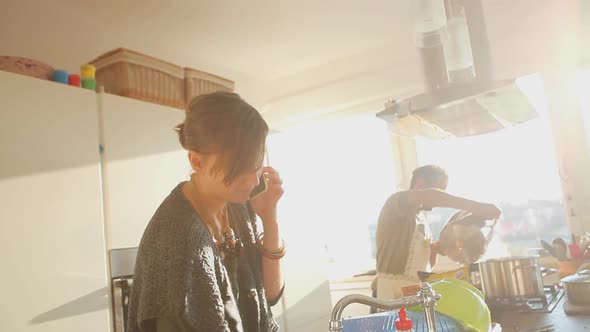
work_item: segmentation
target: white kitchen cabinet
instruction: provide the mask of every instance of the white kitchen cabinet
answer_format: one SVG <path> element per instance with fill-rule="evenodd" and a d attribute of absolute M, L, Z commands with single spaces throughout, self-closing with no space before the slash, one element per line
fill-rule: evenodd
<path fill-rule="evenodd" d="M 166 196 L 171 192 L 178 183 L 189 178 L 191 170 L 186 151 L 180 145 L 174 127 L 185 119 L 182 110 L 99 92 L 99 112 L 103 151 L 101 158 L 105 211 L 105 224 L 107 232 L 107 249 L 137 247 L 147 223 Z"/>
<path fill-rule="evenodd" d="M 90 91 L 0 71 L 0 246 L 2 269 L 0 280 L 0 331 L 42 331 L 46 332 L 81 331 L 105 332 L 110 330 L 107 273 L 100 191 L 97 114 L 96 94 Z"/>

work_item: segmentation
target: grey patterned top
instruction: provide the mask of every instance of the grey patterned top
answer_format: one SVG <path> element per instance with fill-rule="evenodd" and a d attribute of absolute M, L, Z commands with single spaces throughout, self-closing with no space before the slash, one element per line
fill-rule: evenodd
<path fill-rule="evenodd" d="M 262 281 L 261 257 L 254 244 L 256 231 L 255 216 L 249 205 L 229 204 L 228 209 L 230 224 L 243 243 L 230 275 L 214 243 L 207 227 L 185 197 L 181 189 L 184 183 L 180 183 L 164 201 L 153 216 L 144 233 L 138 250 L 128 314 L 128 332 L 155 332 L 158 319 L 163 319 L 178 322 L 188 331 L 225 332 L 229 331 L 260 332 L 274 332 L 279 330 L 266 299 Z M 237 281 L 236 293 L 232 291 L 231 279 Z"/>

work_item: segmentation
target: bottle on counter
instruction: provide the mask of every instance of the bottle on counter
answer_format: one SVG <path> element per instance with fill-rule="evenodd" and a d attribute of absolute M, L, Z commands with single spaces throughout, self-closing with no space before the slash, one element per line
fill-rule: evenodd
<path fill-rule="evenodd" d="M 407 313 L 405 308 L 403 306 L 399 311 L 399 315 L 395 322 L 396 331 L 414 332 L 413 325 L 413 323 L 411 319 L 407 317 Z"/>

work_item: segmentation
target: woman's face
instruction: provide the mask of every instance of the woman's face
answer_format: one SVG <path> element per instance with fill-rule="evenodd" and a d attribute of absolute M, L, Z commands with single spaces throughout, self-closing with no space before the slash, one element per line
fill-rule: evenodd
<path fill-rule="evenodd" d="M 219 158 L 218 154 L 211 154 L 204 157 L 204 169 L 198 173 L 200 183 L 208 193 L 210 193 L 227 202 L 240 203 L 244 203 L 250 198 L 250 194 L 254 188 L 258 185 L 262 170 L 262 167 L 255 169 L 245 171 L 235 177 L 228 186 L 224 180 L 226 175 L 223 169 L 219 170 L 214 169 Z"/>

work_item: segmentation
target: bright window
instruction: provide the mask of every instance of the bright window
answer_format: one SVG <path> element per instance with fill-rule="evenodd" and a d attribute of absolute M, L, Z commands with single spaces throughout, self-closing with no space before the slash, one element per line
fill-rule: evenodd
<path fill-rule="evenodd" d="M 579 97 L 582 110 L 584 117 L 587 141 L 590 147 L 590 94 L 588 93 L 588 89 L 590 86 L 590 69 L 585 69 L 587 70 L 580 71 L 577 76 L 576 88 L 578 97 Z"/>
<path fill-rule="evenodd" d="M 528 254 L 526 249 L 540 247 L 539 240 L 543 239 L 551 242 L 553 237 L 560 236 L 567 240 L 569 235 L 565 212 L 561 199 L 561 187 L 548 120 L 544 116 L 523 124 L 494 133 L 478 136 L 440 141 L 421 139 L 416 140 L 419 164 L 436 164 L 446 169 L 449 175 L 448 192 L 479 201 L 495 203 L 503 210 L 503 216 L 495 229 L 495 247 L 490 248 L 487 257 L 500 256 L 510 253 L 514 255 Z M 435 209 L 432 214 L 433 231 L 436 235 L 453 211 L 445 209 Z"/>
<path fill-rule="evenodd" d="M 346 278 L 362 271 L 375 268 L 374 253 L 374 227 L 383 204 L 395 187 L 392 150 L 386 124 L 372 114 L 340 120 L 320 122 L 291 129 L 269 137 L 269 159 L 271 164 L 278 169 L 285 182 L 285 195 L 280 204 L 282 230 L 291 246 L 295 245 L 312 246 L 321 244 L 321 251 L 317 255 L 324 255 L 329 265 L 329 278 L 334 279 Z"/>

